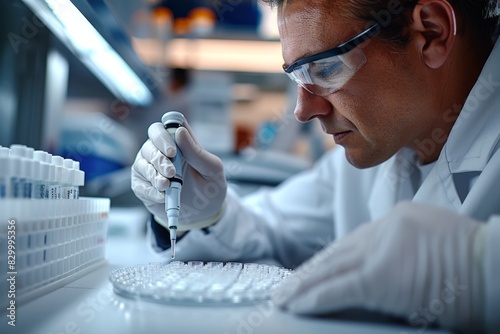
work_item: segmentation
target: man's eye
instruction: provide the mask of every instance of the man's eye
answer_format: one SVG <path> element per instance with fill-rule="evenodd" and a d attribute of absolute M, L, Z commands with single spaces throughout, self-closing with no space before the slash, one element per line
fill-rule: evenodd
<path fill-rule="evenodd" d="M 325 64 L 321 64 L 317 69 L 315 74 L 318 78 L 326 80 L 334 77 L 342 73 L 342 63 L 340 62 L 334 62 L 336 63 Z"/>

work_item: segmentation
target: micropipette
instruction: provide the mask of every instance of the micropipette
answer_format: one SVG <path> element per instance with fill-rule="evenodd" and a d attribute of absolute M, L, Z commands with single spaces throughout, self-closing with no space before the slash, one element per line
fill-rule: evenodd
<path fill-rule="evenodd" d="M 171 243 L 171 259 L 175 258 L 176 235 L 180 209 L 180 196 L 183 182 L 182 177 L 182 161 L 183 159 L 182 154 L 177 146 L 177 153 L 171 160 L 175 168 L 176 172 L 174 176 L 170 180 L 170 185 L 165 194 L 165 210 L 167 214 Z M 171 111 L 163 114 L 161 121 L 167 131 L 174 140 L 175 143 L 175 133 L 177 128 L 181 127 L 185 120 L 184 116 L 179 112 L 175 111 Z"/>

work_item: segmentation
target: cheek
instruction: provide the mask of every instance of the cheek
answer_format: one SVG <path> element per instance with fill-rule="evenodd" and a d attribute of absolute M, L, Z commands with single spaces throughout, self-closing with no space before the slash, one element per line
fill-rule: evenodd
<path fill-rule="evenodd" d="M 383 146 L 395 148 L 403 145 L 417 133 L 420 126 L 418 119 L 426 108 L 422 101 L 426 98 L 422 95 L 422 89 L 426 85 L 419 79 L 420 75 L 412 67 L 415 61 L 405 52 L 397 54 L 393 53 L 387 53 L 385 48 L 377 47 L 377 43 L 373 43 L 364 50 L 368 62 L 355 74 L 339 93 L 339 113 L 355 125 L 362 137 L 373 145 L 379 147 Z"/>
<path fill-rule="evenodd" d="M 389 101 L 380 95 L 370 94 L 370 90 L 374 88 L 372 84 L 355 84 L 356 89 L 347 89 L 340 92 L 337 104 L 339 114 L 350 121 L 356 128 L 362 136 L 369 140 L 378 135 L 386 127 L 388 122 L 391 118 L 389 112 L 389 105 L 385 102 Z"/>
<path fill-rule="evenodd" d="M 376 62 L 370 66 L 361 69 L 352 79 L 345 88 L 345 99 L 350 100 L 349 107 L 350 110 L 356 110 L 356 114 L 351 115 L 352 121 L 361 133 L 369 136 L 382 137 L 399 137 L 398 133 L 406 131 L 412 120 L 418 113 L 415 112 L 415 87 L 411 81 L 411 77 L 400 71 L 396 72 L 395 67 L 386 62 L 385 66 Z"/>

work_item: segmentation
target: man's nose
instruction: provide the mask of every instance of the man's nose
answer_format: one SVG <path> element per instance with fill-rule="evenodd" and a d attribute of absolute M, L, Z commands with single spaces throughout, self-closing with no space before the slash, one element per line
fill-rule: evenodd
<path fill-rule="evenodd" d="M 296 106 L 294 112 L 296 119 L 300 122 L 306 122 L 310 121 L 315 118 L 326 115 L 331 112 L 332 106 L 330 102 L 326 99 L 320 96 L 312 94 L 302 87 L 298 86 L 297 97 L 297 101 Z"/>

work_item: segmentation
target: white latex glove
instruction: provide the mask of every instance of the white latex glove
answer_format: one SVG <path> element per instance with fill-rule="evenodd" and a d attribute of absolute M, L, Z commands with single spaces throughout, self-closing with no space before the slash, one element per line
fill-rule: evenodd
<path fill-rule="evenodd" d="M 227 190 L 227 186 L 222 161 L 216 156 L 203 149 L 197 142 L 192 134 L 192 130 L 186 122 L 183 127 L 178 128 L 175 135 L 178 146 L 184 156 L 183 171 L 183 184 L 181 194 L 181 208 L 177 231 L 183 231 L 207 227 L 214 223 L 220 216 Z M 168 157 L 174 157 L 176 153 L 176 147 L 172 138 L 164 128 L 162 124 L 158 122 L 151 125 L 148 130 L 149 139 L 142 146 L 132 167 L 132 189 L 135 194 L 145 205 L 159 223 L 168 228 L 167 216 L 165 212 L 165 191 L 170 185 L 169 179 L 175 175 L 175 168 L 171 161 Z"/>
<path fill-rule="evenodd" d="M 475 259 L 474 253 L 480 254 L 481 243 L 484 238 L 485 225 L 454 213 L 413 203 L 400 203 L 390 214 L 380 220 L 362 225 L 350 234 L 328 246 L 299 267 L 293 275 L 283 283 L 273 296 L 274 303 L 293 312 L 303 314 L 323 314 L 344 310 L 362 308 L 405 318 L 419 333 L 432 323 L 455 329 L 480 331 L 483 301 L 481 260 Z"/>

